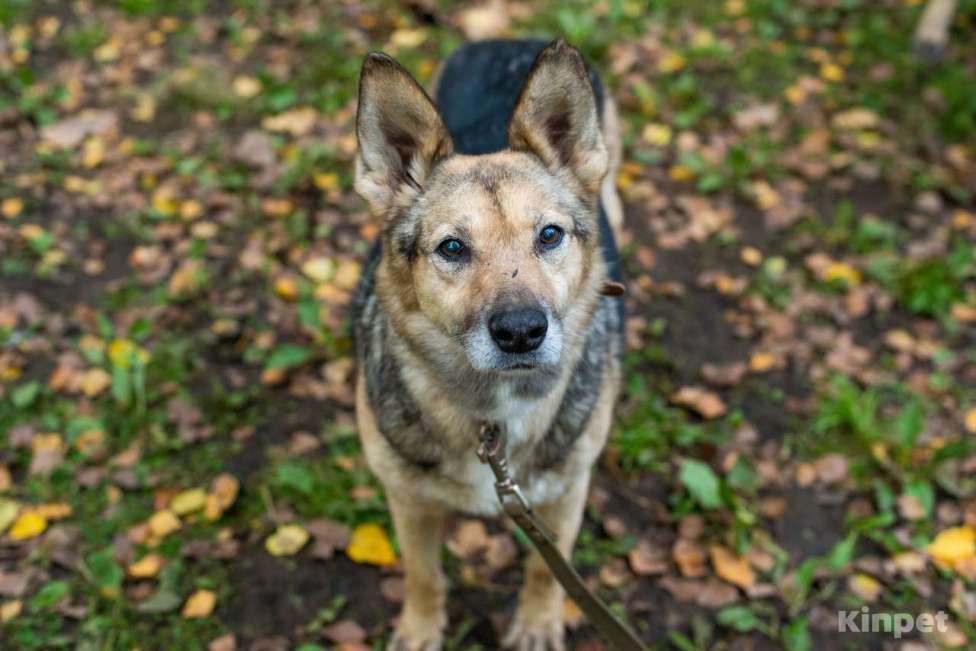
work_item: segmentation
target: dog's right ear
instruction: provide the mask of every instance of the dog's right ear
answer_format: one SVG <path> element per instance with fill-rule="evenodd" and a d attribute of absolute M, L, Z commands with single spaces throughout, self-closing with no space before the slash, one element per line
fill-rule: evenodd
<path fill-rule="evenodd" d="M 370 53 L 364 61 L 360 80 L 357 122 L 358 152 L 356 160 L 355 188 L 377 214 L 386 214 L 391 208 L 408 205 L 422 188 L 433 165 L 452 152 L 453 146 L 448 132 L 434 104 L 410 74 L 392 58 L 382 53 Z"/>

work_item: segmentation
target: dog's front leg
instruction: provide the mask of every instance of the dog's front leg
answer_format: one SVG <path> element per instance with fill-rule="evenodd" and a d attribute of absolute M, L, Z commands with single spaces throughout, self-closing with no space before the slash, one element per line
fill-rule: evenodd
<path fill-rule="evenodd" d="M 405 599 L 397 629 L 388 647 L 388 651 L 440 651 L 442 644 L 442 632 L 446 624 L 445 601 L 447 586 L 440 563 L 442 537 L 445 508 L 429 502 L 420 502 L 397 496 L 391 491 L 387 491 L 388 504 L 392 513 L 403 557 L 405 576 Z"/>
<path fill-rule="evenodd" d="M 519 598 L 519 604 L 512 624 L 503 641 L 504 646 L 520 651 L 563 651 L 565 647 L 564 639 L 563 606 L 564 591 L 549 570 L 539 553 L 533 550 L 526 561 L 524 583 Z M 586 477 L 576 483 L 557 500 L 536 507 L 537 516 L 557 534 L 559 551 L 569 559 L 581 524 L 589 483 L 588 472 Z"/>

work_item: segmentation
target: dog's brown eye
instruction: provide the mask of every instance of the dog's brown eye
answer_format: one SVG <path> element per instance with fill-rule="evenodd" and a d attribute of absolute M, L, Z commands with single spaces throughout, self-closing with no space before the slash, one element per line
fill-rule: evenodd
<path fill-rule="evenodd" d="M 547 225 L 539 232 L 539 240 L 540 244 L 547 248 L 552 248 L 558 245 L 563 238 L 564 232 L 561 228 L 555 225 Z"/>
<path fill-rule="evenodd" d="M 438 245 L 438 251 L 443 257 L 451 259 L 459 257 L 465 250 L 464 245 L 459 240 L 452 238 L 445 240 Z"/>

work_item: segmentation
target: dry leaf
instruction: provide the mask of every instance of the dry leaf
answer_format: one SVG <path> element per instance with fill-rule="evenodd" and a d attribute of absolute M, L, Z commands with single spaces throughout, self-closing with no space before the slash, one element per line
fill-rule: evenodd
<path fill-rule="evenodd" d="M 213 611 L 216 604 L 216 595 L 213 591 L 207 590 L 198 590 L 189 597 L 186 602 L 182 611 L 182 616 L 186 619 L 195 619 L 208 617 Z"/>
<path fill-rule="evenodd" d="M 944 567 L 953 568 L 960 562 L 976 557 L 976 528 L 967 526 L 946 529 L 940 532 L 928 546 L 926 550 L 935 562 Z"/>
<path fill-rule="evenodd" d="M 265 543 L 265 547 L 270 554 L 277 557 L 294 555 L 304 547 L 309 538 L 309 534 L 304 528 L 299 525 L 293 524 L 279 526 L 273 535 L 268 537 Z"/>
<path fill-rule="evenodd" d="M 21 541 L 33 538 L 44 532 L 47 527 L 48 521 L 35 509 L 28 509 L 21 513 L 10 528 L 9 534 L 11 539 L 15 541 Z"/>
<path fill-rule="evenodd" d="M 384 566 L 393 565 L 396 561 L 396 555 L 385 531 L 376 524 L 364 524 L 355 528 L 346 551 L 349 558 L 356 562 Z"/>
<path fill-rule="evenodd" d="M 155 538 L 162 538 L 180 529 L 182 525 L 180 520 L 170 509 L 164 509 L 157 512 L 149 519 L 148 524 L 150 532 Z"/>
<path fill-rule="evenodd" d="M 170 503 L 169 509 L 178 516 L 184 516 L 190 513 L 203 509 L 206 501 L 206 494 L 203 489 L 196 488 L 183 491 L 176 495 Z"/>
<path fill-rule="evenodd" d="M 733 552 L 722 546 L 712 545 L 710 549 L 711 560 L 716 573 L 719 577 L 728 582 L 747 590 L 755 585 L 756 577 L 747 559 L 736 556 Z"/>
<path fill-rule="evenodd" d="M 870 602 L 876 601 L 880 595 L 883 587 L 879 581 L 870 575 L 859 573 L 850 577 L 848 581 L 848 586 L 853 593 L 865 601 Z"/>
<path fill-rule="evenodd" d="M 136 562 L 129 565 L 127 569 L 128 574 L 134 578 L 152 578 L 158 575 L 163 565 L 163 561 L 162 557 L 155 553 L 151 553 Z"/>
<path fill-rule="evenodd" d="M 690 408 L 706 419 L 712 419 L 717 418 L 725 414 L 727 410 L 726 406 L 718 395 L 701 387 L 693 386 L 680 388 L 670 399 L 676 404 Z"/>
<path fill-rule="evenodd" d="M 23 605 L 21 600 L 17 599 L 0 604 L 0 623 L 4 623 L 14 619 L 20 615 L 22 611 Z"/>

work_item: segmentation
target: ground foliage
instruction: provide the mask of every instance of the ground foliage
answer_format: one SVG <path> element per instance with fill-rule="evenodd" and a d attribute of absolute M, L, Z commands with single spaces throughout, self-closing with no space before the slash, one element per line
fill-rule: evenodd
<path fill-rule="evenodd" d="M 618 184 L 628 209 L 624 255 L 629 278 L 627 378 L 612 441 L 600 464 L 574 561 L 654 648 L 917 649 L 976 645 L 976 87 L 975 2 L 963 0 L 944 59 L 933 64 L 911 54 L 910 32 L 922 9 L 916 0 L 496 2 L 476 6 L 437 2 L 3 0 L 0 4 L 0 623 L 0 646 L 19 649 L 381 649 L 403 596 L 396 545 L 378 485 L 364 466 L 353 425 L 348 305 L 376 226 L 351 190 L 356 75 L 363 54 L 378 47 L 397 56 L 422 80 L 429 80 L 440 60 L 468 37 L 564 34 L 602 69 L 621 106 L 626 153 Z M 452 582 L 450 649 L 492 649 L 510 612 L 526 540 L 497 522 L 457 519 L 444 555 Z M 952 624 L 940 634 L 896 641 L 889 635 L 837 634 L 836 611 L 866 605 L 874 612 L 946 610 Z M 575 649 L 602 649 L 571 603 L 566 605 Z"/>

